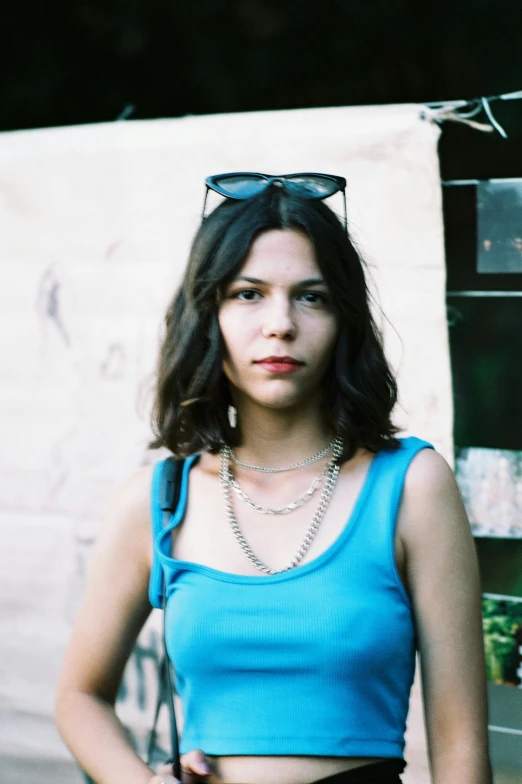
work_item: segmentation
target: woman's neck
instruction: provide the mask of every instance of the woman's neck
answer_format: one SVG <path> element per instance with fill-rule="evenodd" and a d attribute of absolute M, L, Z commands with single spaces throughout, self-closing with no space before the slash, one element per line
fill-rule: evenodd
<path fill-rule="evenodd" d="M 328 445 L 333 438 L 333 434 L 326 425 L 323 414 L 317 406 L 296 410 L 292 409 L 278 410 L 248 405 L 239 407 L 238 416 L 241 432 L 241 444 L 234 450 L 241 461 L 253 464 L 274 467 L 300 462 L 320 451 Z"/>

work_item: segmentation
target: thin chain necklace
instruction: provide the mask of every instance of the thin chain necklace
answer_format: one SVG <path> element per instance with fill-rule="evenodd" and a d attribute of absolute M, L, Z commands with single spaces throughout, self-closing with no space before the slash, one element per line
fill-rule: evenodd
<path fill-rule="evenodd" d="M 282 507 L 276 508 L 265 507 L 252 501 L 244 491 L 240 487 L 238 483 L 229 470 L 228 478 L 229 484 L 234 490 L 239 498 L 243 501 L 255 511 L 261 514 L 282 515 L 290 513 L 303 504 L 309 501 L 314 493 L 320 486 L 323 480 L 328 473 L 330 462 L 317 478 L 314 479 L 310 486 L 297 500 Z"/>
<path fill-rule="evenodd" d="M 335 437 L 333 444 L 333 459 L 329 465 L 324 489 L 321 495 L 317 509 L 310 525 L 297 551 L 287 566 L 281 569 L 272 569 L 265 564 L 255 555 L 242 534 L 233 512 L 230 493 L 229 470 L 229 460 L 231 456 L 231 448 L 225 445 L 221 450 L 221 485 L 224 497 L 227 517 L 235 537 L 244 553 L 255 567 L 266 574 L 277 574 L 293 568 L 301 561 L 309 548 L 316 534 L 328 506 L 340 468 L 339 460 L 343 451 L 343 440 L 339 437 Z"/>
<path fill-rule="evenodd" d="M 243 462 L 238 459 L 233 449 L 229 447 L 229 455 L 235 464 L 244 468 L 265 473 L 274 473 L 290 471 L 310 465 L 310 464 L 318 461 L 334 450 L 335 437 L 330 444 L 322 450 L 313 456 L 304 460 L 304 461 L 286 466 L 273 468 L 248 464 Z"/>

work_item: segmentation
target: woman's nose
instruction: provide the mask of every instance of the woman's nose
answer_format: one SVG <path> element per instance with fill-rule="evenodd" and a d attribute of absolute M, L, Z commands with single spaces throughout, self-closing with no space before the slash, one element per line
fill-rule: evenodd
<path fill-rule="evenodd" d="M 286 299 L 283 301 L 278 299 L 272 302 L 266 309 L 264 316 L 265 316 L 262 330 L 264 337 L 277 337 L 287 339 L 295 338 L 296 328 L 293 310 L 291 304 Z"/>

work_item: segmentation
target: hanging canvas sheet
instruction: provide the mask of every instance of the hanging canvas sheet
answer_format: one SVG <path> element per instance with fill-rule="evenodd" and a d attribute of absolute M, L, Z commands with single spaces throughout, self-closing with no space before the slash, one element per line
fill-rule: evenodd
<path fill-rule="evenodd" d="M 53 700 L 62 656 L 85 581 L 92 546 L 114 489 L 138 467 L 164 456 L 147 450 L 152 379 L 164 311 L 182 274 L 193 235 L 200 223 L 205 177 L 218 172 L 246 170 L 274 173 L 322 171 L 347 177 L 348 220 L 368 267 L 377 320 L 384 332 L 387 353 L 398 376 L 400 396 L 395 418 L 404 433 L 428 439 L 452 462 L 452 398 L 445 304 L 445 272 L 438 146 L 439 129 L 422 105 L 318 109 L 192 117 L 171 120 L 141 121 L 7 133 L 0 136 L 2 284 L 0 288 L 3 377 L 0 398 L 4 420 L 0 451 L 3 480 L 0 492 L 0 531 L 3 565 L 0 582 L 4 608 L 0 620 L 0 702 L 2 713 L 0 760 L 3 784 L 37 777 L 39 784 L 82 780 L 53 725 Z M 143 751 L 154 706 L 159 645 L 158 618 L 154 613 L 141 635 L 126 672 L 117 707 L 138 750 Z M 429 780 L 426 765 L 412 769 L 416 783 Z M 328 203 L 341 216 L 342 197 L 337 193 Z M 210 194 L 207 213 L 221 198 Z"/>

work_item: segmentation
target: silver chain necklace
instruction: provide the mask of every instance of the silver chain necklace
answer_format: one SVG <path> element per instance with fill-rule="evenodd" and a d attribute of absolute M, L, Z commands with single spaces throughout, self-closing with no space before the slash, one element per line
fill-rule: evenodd
<path fill-rule="evenodd" d="M 310 486 L 297 500 L 282 507 L 276 508 L 265 507 L 252 501 L 244 491 L 242 490 L 230 471 L 228 477 L 229 484 L 234 490 L 239 498 L 243 501 L 255 511 L 261 514 L 282 515 L 290 513 L 303 504 L 309 501 L 314 493 L 320 486 L 329 469 L 330 462 L 316 479 L 314 479 Z"/>
<path fill-rule="evenodd" d="M 336 439 L 334 438 L 330 444 L 322 450 L 313 456 L 304 460 L 304 461 L 286 466 L 274 468 L 248 464 L 243 462 L 238 459 L 233 449 L 229 447 L 229 454 L 235 464 L 244 468 L 265 473 L 275 473 L 289 471 L 307 466 L 312 463 L 319 461 L 333 450 Z"/>
<path fill-rule="evenodd" d="M 316 534 L 328 506 L 340 468 L 339 460 L 343 451 L 343 442 L 340 437 L 336 437 L 333 442 L 333 459 L 328 467 L 325 486 L 321 495 L 318 506 L 311 523 L 297 551 L 287 566 L 281 569 L 272 569 L 258 559 L 244 538 L 233 512 L 230 493 L 229 470 L 229 460 L 231 456 L 231 448 L 225 445 L 221 450 L 221 468 L 220 479 L 225 502 L 227 517 L 235 537 L 244 553 L 255 567 L 266 574 L 277 574 L 293 568 L 301 561 L 309 548 Z"/>

